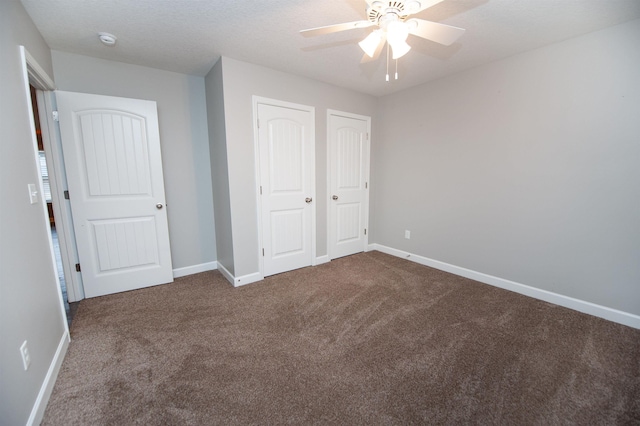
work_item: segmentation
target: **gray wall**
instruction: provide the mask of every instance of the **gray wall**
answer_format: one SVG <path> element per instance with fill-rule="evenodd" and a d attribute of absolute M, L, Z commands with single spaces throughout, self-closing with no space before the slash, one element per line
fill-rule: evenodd
<path fill-rule="evenodd" d="M 30 205 L 27 189 L 28 183 L 37 183 L 40 178 L 36 163 L 31 124 L 22 71 L 22 64 L 19 53 L 19 45 L 24 45 L 49 76 L 53 76 L 49 49 L 18 1 L 0 1 L 0 106 L 0 343 L 0 423 L 5 424 L 26 424 L 59 343 L 65 334 L 64 318 L 59 299 L 55 272 L 48 237 L 48 222 L 42 202 Z M 28 341 L 32 360 L 29 371 L 23 370 L 19 348 L 24 340 Z"/>
<path fill-rule="evenodd" d="M 216 260 L 216 254 L 211 181 L 204 78 L 61 52 L 52 50 L 54 74 L 57 88 L 61 90 L 151 100 L 157 103 L 170 236 L 174 269 L 198 265 Z"/>
<path fill-rule="evenodd" d="M 234 271 L 232 224 L 227 156 L 225 118 L 222 63 L 219 59 L 205 79 L 210 151 L 211 172 L 214 206 L 216 235 L 217 259 L 218 265 L 223 267 L 233 275 Z"/>
<path fill-rule="evenodd" d="M 373 117 L 375 110 L 376 98 L 306 78 L 223 57 L 222 62 L 226 124 L 227 151 L 230 187 L 230 194 L 236 277 L 258 272 L 259 268 L 257 227 L 258 217 L 256 198 L 252 99 L 253 95 L 306 105 L 315 107 L 316 151 L 316 187 L 317 237 L 316 256 L 327 255 L 327 150 L 326 141 L 327 109 L 334 109 Z M 373 134 L 372 144 L 377 143 Z"/>
<path fill-rule="evenodd" d="M 383 122 L 374 145 L 373 163 L 375 203 L 374 242 L 494 276 L 635 314 L 640 315 L 640 47 L 640 19 L 513 57 L 380 99 L 378 115 Z M 404 229 L 411 230 L 411 240 L 404 239 Z"/>

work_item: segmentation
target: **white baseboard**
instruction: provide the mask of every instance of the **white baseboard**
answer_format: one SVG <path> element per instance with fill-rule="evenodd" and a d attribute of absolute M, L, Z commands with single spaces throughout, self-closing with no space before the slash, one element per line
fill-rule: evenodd
<path fill-rule="evenodd" d="M 264 279 L 264 276 L 259 272 L 253 273 L 238 277 L 235 277 L 225 269 L 223 272 L 223 267 L 219 264 L 219 269 L 223 274 L 228 281 L 231 282 L 234 287 L 238 287 L 260 281 Z M 328 255 L 316 257 L 315 262 L 312 266 L 316 266 L 324 263 L 328 263 L 330 260 Z"/>
<path fill-rule="evenodd" d="M 238 277 L 234 277 L 222 264 L 218 264 L 218 269 L 222 274 L 234 287 L 238 287 L 262 280 L 264 277 L 258 272 Z"/>
<path fill-rule="evenodd" d="M 258 272 L 250 274 L 238 277 L 236 277 L 233 283 L 234 287 L 237 287 L 253 283 L 259 281 L 263 280 L 265 278 Z"/>
<path fill-rule="evenodd" d="M 201 264 L 185 267 L 173 269 L 173 274 L 174 278 L 177 278 L 198 273 L 218 269 L 218 265 L 216 261 L 212 261 L 214 262 L 209 262 Z"/>
<path fill-rule="evenodd" d="M 253 273 L 238 277 L 234 277 L 223 265 L 219 264 L 218 263 L 217 268 L 222 274 L 234 287 L 238 287 L 260 281 L 264 279 L 264 276 L 259 272 Z M 328 255 L 316 257 L 313 267 L 324 263 L 328 263 L 330 260 Z"/>
<path fill-rule="evenodd" d="M 410 253 L 378 244 L 370 244 L 367 251 L 375 250 L 437 269 L 521 294 L 571 309 L 635 328 L 640 330 L 640 316 L 567 296 L 486 274 Z"/>
<path fill-rule="evenodd" d="M 70 340 L 69 333 L 65 331 L 60 341 L 57 349 L 50 365 L 29 417 L 27 421 L 27 426 L 35 425 L 39 425 L 41 422 L 59 372 L 63 360 L 66 354 Z"/>
<path fill-rule="evenodd" d="M 221 264 L 218 264 L 218 271 L 233 285 L 235 280 L 232 274 Z"/>

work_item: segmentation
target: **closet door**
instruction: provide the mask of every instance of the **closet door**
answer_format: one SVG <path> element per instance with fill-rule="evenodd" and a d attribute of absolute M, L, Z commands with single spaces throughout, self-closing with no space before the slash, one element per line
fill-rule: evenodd
<path fill-rule="evenodd" d="M 260 190 L 262 241 L 263 275 L 267 276 L 311 265 L 314 257 L 315 208 L 314 195 L 314 114 L 313 108 L 289 104 L 281 105 L 260 102 L 257 106 L 257 112 Z"/>
<path fill-rule="evenodd" d="M 329 111 L 328 120 L 329 195 L 329 219 L 328 252 L 331 259 L 349 255 L 364 251 L 368 244 L 367 230 L 368 226 L 369 164 L 369 138 L 370 118 L 336 111 Z"/>

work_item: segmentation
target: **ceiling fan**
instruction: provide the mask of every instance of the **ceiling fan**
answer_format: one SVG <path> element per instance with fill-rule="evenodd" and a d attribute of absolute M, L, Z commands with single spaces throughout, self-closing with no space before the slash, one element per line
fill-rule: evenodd
<path fill-rule="evenodd" d="M 410 18 L 410 16 L 418 13 L 443 1 L 444 0 L 364 0 L 367 4 L 367 20 L 356 21 L 308 29 L 300 31 L 304 36 L 312 36 L 323 35 L 347 30 L 371 27 L 378 27 L 358 44 L 366 54 L 362 62 L 377 59 L 387 41 L 392 51 L 392 58 L 397 59 L 405 55 L 411 48 L 405 41 L 410 34 L 445 45 L 450 45 L 465 33 L 465 29 L 416 18 Z"/>

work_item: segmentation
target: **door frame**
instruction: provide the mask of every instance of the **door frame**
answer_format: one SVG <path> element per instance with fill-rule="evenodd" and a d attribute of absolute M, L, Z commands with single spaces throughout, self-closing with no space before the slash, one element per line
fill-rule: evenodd
<path fill-rule="evenodd" d="M 371 117 L 353 113 L 332 109 L 327 109 L 327 162 L 326 166 L 327 186 L 327 251 L 329 262 L 335 258 L 332 252 L 332 245 L 330 239 L 330 227 L 333 222 L 331 214 L 331 191 L 332 185 L 331 166 L 332 156 L 331 131 L 330 126 L 331 120 L 331 116 L 336 116 L 365 121 L 367 125 L 367 136 L 365 142 L 365 156 L 364 163 L 365 169 L 364 173 L 367 184 L 367 188 L 364 201 L 366 214 L 364 224 L 368 232 L 364 235 L 363 252 L 368 250 L 368 244 L 370 232 L 369 222 L 370 210 L 370 184 L 371 140 Z"/>
<path fill-rule="evenodd" d="M 84 291 L 80 273 L 76 271 L 75 266 L 78 262 L 78 256 L 70 207 L 63 194 L 66 187 L 66 175 L 62 155 L 61 140 L 58 126 L 53 117 L 53 113 L 56 109 L 54 92 L 56 88 L 54 82 L 28 51 L 24 47 L 20 47 L 23 52 L 28 75 L 27 89 L 30 82 L 36 89 L 37 102 L 40 115 L 42 137 L 51 188 L 52 202 L 61 254 L 61 258 L 69 302 L 74 302 L 84 299 Z M 29 96 L 29 105 L 31 105 L 31 97 Z M 64 302 L 62 308 L 64 313 Z"/>
<path fill-rule="evenodd" d="M 254 149 L 254 167 L 256 199 L 256 215 L 258 235 L 258 246 L 259 270 L 260 280 L 264 279 L 264 256 L 262 255 L 263 241 L 262 207 L 261 188 L 260 150 L 259 143 L 258 106 L 261 104 L 304 111 L 311 113 L 311 136 L 312 134 L 311 146 L 312 164 L 313 164 L 311 196 L 314 200 L 317 199 L 316 194 L 315 145 L 315 107 L 253 95 L 252 97 L 253 115 Z M 311 266 L 316 266 L 316 215 L 317 203 L 313 202 L 311 213 Z"/>
<path fill-rule="evenodd" d="M 40 169 L 40 161 L 38 151 L 38 144 L 35 129 L 34 111 L 32 101 L 30 89 L 31 83 L 41 95 L 44 91 L 50 93 L 55 89 L 55 83 L 51 78 L 24 46 L 20 46 L 20 53 L 22 61 L 24 65 L 24 84 L 26 101 L 29 109 L 28 114 L 31 125 L 30 125 L 35 168 Z M 51 259 L 51 263 L 55 277 L 55 281 L 59 302 L 60 311 L 67 342 L 70 341 L 69 327 L 57 270 L 57 265 L 51 232 L 49 228 L 49 216 L 45 199 L 42 179 L 39 175 L 38 183 L 39 201 L 41 205 L 42 216 L 43 220 L 46 224 L 46 231 Z M 52 181 L 53 176 L 50 176 L 51 191 L 54 191 Z M 63 238 L 59 234 L 59 239 Z"/>
<path fill-rule="evenodd" d="M 50 179 L 52 202 L 60 246 L 61 256 L 65 277 L 69 302 L 76 302 L 85 298 L 81 274 L 76 270 L 75 265 L 79 264 L 79 260 L 72 218 L 70 203 L 64 196 L 64 191 L 68 189 L 66 178 L 66 171 L 63 159 L 60 132 L 57 122 L 53 119 L 53 112 L 57 110 L 55 103 L 55 95 L 53 91 L 41 92 L 37 90 L 37 98 L 40 115 L 42 136 Z"/>

